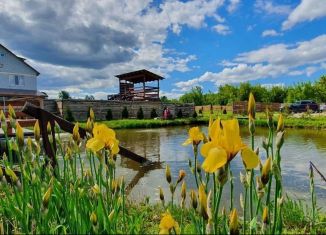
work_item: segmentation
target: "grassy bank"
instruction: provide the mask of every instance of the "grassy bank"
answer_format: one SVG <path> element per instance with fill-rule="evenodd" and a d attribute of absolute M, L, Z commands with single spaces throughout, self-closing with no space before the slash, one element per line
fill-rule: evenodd
<path fill-rule="evenodd" d="M 145 128 L 156 128 L 172 126 L 193 125 L 204 125 L 208 124 L 209 118 L 208 114 L 197 118 L 186 118 L 169 120 L 153 119 L 128 119 L 105 121 L 101 121 L 101 123 L 105 123 L 107 125 L 111 128 L 116 129 L 122 129 Z M 290 128 L 307 128 L 322 129 L 326 129 L 326 116 L 319 116 L 315 117 L 311 116 L 300 118 L 289 116 L 285 117 L 285 127 Z M 259 127 L 268 127 L 265 113 L 257 114 L 255 125 Z M 239 119 L 239 124 L 243 126 L 248 126 L 248 119 L 243 116 L 233 116 Z M 225 115 L 221 114 L 219 115 L 222 119 L 226 119 L 232 117 L 231 113 Z M 278 114 L 274 114 L 273 120 L 276 127 Z M 85 124 L 81 125 L 84 126 Z"/>
<path fill-rule="evenodd" d="M 311 217 L 310 213 L 307 213 L 306 208 L 305 210 L 306 205 L 299 201 L 295 201 L 287 198 L 284 203 L 284 212 L 283 216 L 284 220 L 284 234 L 307 234 L 311 233 L 310 229 Z M 142 227 L 137 231 L 143 234 L 158 234 L 159 232 L 160 215 L 166 211 L 166 207 L 164 207 L 160 204 L 156 204 L 152 205 L 145 202 L 136 204 L 134 203 L 129 204 L 128 209 L 128 213 L 130 217 L 137 218 L 142 221 L 141 225 Z M 192 222 L 191 218 L 191 214 L 193 209 L 187 208 L 183 209 L 178 206 L 174 206 L 173 208 L 169 206 L 169 210 L 174 216 L 177 221 L 180 221 L 183 214 L 184 230 L 184 234 L 196 234 L 195 226 Z M 325 222 L 326 223 L 326 214 L 319 214 L 319 223 L 317 226 L 317 234 L 326 234 Z M 222 220 L 222 217 L 219 218 Z"/>
<path fill-rule="evenodd" d="M 181 119 L 168 120 L 154 119 L 125 119 L 117 120 L 105 121 L 101 121 L 101 123 L 104 123 L 111 128 L 116 129 L 122 129 L 143 128 L 155 128 L 171 126 L 193 125 L 200 125 L 209 123 L 207 118 L 183 118 Z"/>

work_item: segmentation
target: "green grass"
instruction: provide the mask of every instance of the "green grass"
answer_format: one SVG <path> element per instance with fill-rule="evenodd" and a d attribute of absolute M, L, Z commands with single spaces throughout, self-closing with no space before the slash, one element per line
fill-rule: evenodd
<path fill-rule="evenodd" d="M 98 122 L 103 123 L 114 129 L 121 129 L 144 128 L 156 128 L 172 126 L 193 125 L 207 125 L 209 120 L 209 113 L 204 113 L 204 114 L 195 118 L 185 118 L 169 120 L 155 119 L 126 119 L 106 121 L 100 121 Z M 307 128 L 322 129 L 326 129 L 326 116 L 317 116 L 317 117 L 306 115 L 302 118 L 296 118 L 290 115 L 286 115 L 284 119 L 285 127 L 290 128 Z M 213 116 L 215 118 L 218 116 L 223 119 L 234 117 L 239 119 L 239 124 L 244 126 L 248 126 L 248 118 L 244 115 L 232 115 L 232 113 L 224 114 L 218 113 L 214 113 Z M 257 113 L 256 118 L 255 125 L 261 127 L 268 127 L 265 113 Z M 275 127 L 277 125 L 278 113 L 275 113 L 273 119 Z M 80 124 L 84 127 L 85 123 Z"/>
<path fill-rule="evenodd" d="M 122 129 L 143 128 L 155 128 L 171 126 L 190 125 L 196 125 L 207 124 L 209 119 L 205 118 L 183 118 L 181 119 L 168 120 L 152 119 L 124 119 L 118 120 L 104 121 L 100 121 L 100 123 L 104 123 L 105 124 L 111 128 L 116 129 Z M 84 124 L 84 122 L 82 126 L 86 125 Z"/>
<path fill-rule="evenodd" d="M 310 233 L 310 217 L 309 210 L 308 206 L 304 203 L 300 201 L 293 200 L 287 197 L 284 202 L 283 209 L 283 218 L 284 234 L 306 234 Z M 143 202 L 137 204 L 131 202 L 128 206 L 128 213 L 130 217 L 140 218 L 142 222 L 138 225 L 142 226 L 142 229 L 136 229 L 144 234 L 157 234 L 159 231 L 159 225 L 161 217 L 161 214 L 165 212 L 165 210 L 161 204 L 151 204 Z M 187 234 L 196 234 L 194 226 L 189 215 L 191 209 L 187 208 L 184 212 L 184 232 Z M 325 224 L 326 220 L 326 215 L 321 213 L 319 215 L 319 223 L 316 227 L 318 234 L 326 234 L 326 228 Z M 176 220 L 180 222 L 182 212 L 182 208 L 178 206 L 174 206 L 173 209 L 170 206 L 170 211 L 173 215 Z"/>

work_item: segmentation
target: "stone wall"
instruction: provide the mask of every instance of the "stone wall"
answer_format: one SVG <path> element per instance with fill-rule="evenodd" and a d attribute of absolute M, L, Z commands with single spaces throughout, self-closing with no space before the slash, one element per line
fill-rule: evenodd
<path fill-rule="evenodd" d="M 164 108 L 168 107 L 173 117 L 175 117 L 180 109 L 184 117 L 189 117 L 193 115 L 195 108 L 194 104 L 185 104 L 181 105 L 171 104 L 165 104 L 158 101 L 155 102 L 151 101 L 116 101 L 94 100 L 74 100 L 47 100 L 44 104 L 46 110 L 52 113 L 55 112 L 64 117 L 68 109 L 72 112 L 74 118 L 79 121 L 84 121 L 87 119 L 87 115 L 89 108 L 92 108 L 95 114 L 97 120 L 106 120 L 106 115 L 108 110 L 111 109 L 112 113 L 113 119 L 122 119 L 122 111 L 125 106 L 129 113 L 129 118 L 136 118 L 138 109 L 139 110 L 140 106 L 143 110 L 144 118 L 150 118 L 150 115 L 153 108 L 156 110 L 158 117 L 162 117 Z"/>

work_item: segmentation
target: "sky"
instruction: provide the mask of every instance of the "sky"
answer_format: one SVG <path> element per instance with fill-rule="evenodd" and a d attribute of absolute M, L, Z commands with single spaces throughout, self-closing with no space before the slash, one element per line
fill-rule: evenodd
<path fill-rule="evenodd" d="M 305 81 L 314 81 L 326 72 L 326 0 L 194 0 L 190 1 L 180 0 L 102 0 L 98 1 L 78 0 L 0 0 L 0 42 L 16 54 L 27 59 L 27 62 L 41 73 L 38 79 L 38 90 L 46 92 L 50 98 L 56 98 L 59 91 L 66 90 L 75 98 L 83 98 L 87 95 L 92 95 L 99 99 L 106 99 L 107 95 L 118 93 L 118 80 L 115 75 L 145 68 L 166 78 L 161 83 L 161 94 L 171 98 L 177 98 L 195 86 L 201 86 L 205 92 L 217 92 L 220 85 L 247 82 L 269 86 L 281 85 L 286 86 Z"/>

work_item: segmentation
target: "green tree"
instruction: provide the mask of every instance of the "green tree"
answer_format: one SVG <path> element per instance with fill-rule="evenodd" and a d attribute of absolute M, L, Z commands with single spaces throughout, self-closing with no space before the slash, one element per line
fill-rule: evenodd
<path fill-rule="evenodd" d="M 86 95 L 85 98 L 85 100 L 95 100 L 95 97 L 92 95 Z"/>
<path fill-rule="evenodd" d="M 326 75 L 322 75 L 324 76 L 321 76 L 319 80 L 315 83 L 315 87 L 317 96 L 316 100 L 319 102 L 323 103 L 326 102 Z"/>
<path fill-rule="evenodd" d="M 233 103 L 234 101 L 238 101 L 239 99 L 239 89 L 238 87 L 227 84 L 226 85 L 220 86 L 218 92 L 217 97 L 218 95 L 218 104 L 221 105 L 225 105 Z"/>
<path fill-rule="evenodd" d="M 144 119 L 144 115 L 142 107 L 139 107 L 138 111 L 137 112 L 137 119 Z"/>
<path fill-rule="evenodd" d="M 63 100 L 70 99 L 71 99 L 71 97 L 68 91 L 63 90 L 61 91 L 60 91 L 58 95 L 59 99 Z"/>
<path fill-rule="evenodd" d="M 184 103 L 194 103 L 196 105 L 203 105 L 204 103 L 204 97 L 203 92 L 201 87 L 197 86 L 195 87 L 193 87 L 190 92 L 186 93 L 180 97 L 180 101 Z"/>
<path fill-rule="evenodd" d="M 239 97 L 240 101 L 247 101 L 249 97 L 250 91 L 251 93 L 251 88 L 252 88 L 249 82 L 245 82 L 247 83 L 241 83 L 239 87 Z"/>
<path fill-rule="evenodd" d="M 112 110 L 110 109 L 108 109 L 106 115 L 106 120 L 108 120 L 108 121 L 113 119 Z"/>
<path fill-rule="evenodd" d="M 122 117 L 123 119 L 127 119 L 129 117 L 129 113 L 127 107 L 125 106 L 122 111 Z"/>
<path fill-rule="evenodd" d="M 269 90 L 268 95 L 269 93 L 269 102 L 283 103 L 286 99 L 288 91 L 286 88 L 279 86 L 274 86 Z"/>

